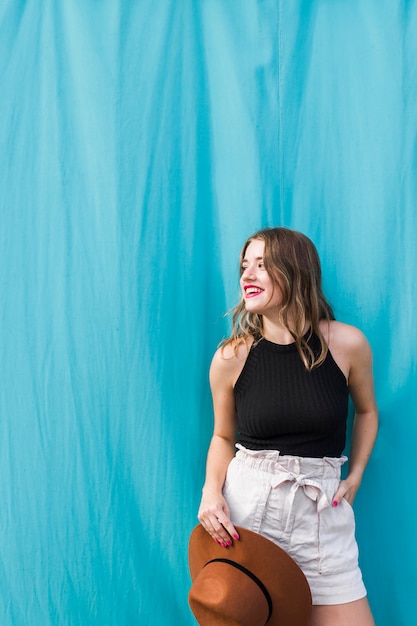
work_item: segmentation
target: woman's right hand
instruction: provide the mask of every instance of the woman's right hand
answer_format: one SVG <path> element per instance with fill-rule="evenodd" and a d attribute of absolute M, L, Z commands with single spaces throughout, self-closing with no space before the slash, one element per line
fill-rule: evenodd
<path fill-rule="evenodd" d="M 198 514 L 198 518 L 204 529 L 212 536 L 213 540 L 226 548 L 232 544 L 232 538 L 238 541 L 239 537 L 238 532 L 231 522 L 229 508 L 225 499 L 222 494 L 217 494 L 209 492 L 203 492 L 203 496 L 201 502 Z"/>

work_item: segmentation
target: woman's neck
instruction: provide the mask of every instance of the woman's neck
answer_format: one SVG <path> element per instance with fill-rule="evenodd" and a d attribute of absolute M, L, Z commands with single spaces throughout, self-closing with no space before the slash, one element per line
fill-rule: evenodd
<path fill-rule="evenodd" d="M 263 329 L 262 334 L 264 338 L 271 342 L 283 345 L 287 345 L 294 342 L 294 338 L 291 334 L 289 330 L 279 322 L 270 320 L 264 316 L 263 319 Z M 307 331 L 311 324 L 307 321 L 304 328 L 302 334 L 304 335 Z"/>

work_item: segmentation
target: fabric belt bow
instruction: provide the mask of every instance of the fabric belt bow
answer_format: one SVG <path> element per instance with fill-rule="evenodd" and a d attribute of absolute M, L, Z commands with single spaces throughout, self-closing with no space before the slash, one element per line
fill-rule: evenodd
<path fill-rule="evenodd" d="M 288 498 L 289 508 L 287 521 L 285 531 L 288 531 L 291 518 L 291 516 L 295 495 L 300 487 L 302 488 L 306 496 L 317 503 L 317 510 L 319 514 L 326 508 L 330 506 L 329 500 L 321 485 L 316 481 L 309 477 L 312 474 L 298 474 L 290 471 L 284 468 L 278 468 L 278 472 L 271 480 L 271 484 L 272 488 L 280 488 L 284 483 L 291 482 L 293 483 L 290 490 Z"/>

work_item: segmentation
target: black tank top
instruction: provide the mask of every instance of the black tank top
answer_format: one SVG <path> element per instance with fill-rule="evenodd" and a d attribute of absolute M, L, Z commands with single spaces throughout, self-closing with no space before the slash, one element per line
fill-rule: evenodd
<path fill-rule="evenodd" d="M 341 456 L 345 446 L 348 408 L 348 388 L 345 376 L 336 363 L 329 351 L 324 362 L 310 372 L 305 368 L 295 344 L 283 345 L 273 343 L 262 338 L 250 351 L 245 364 L 234 388 L 238 428 L 237 442 L 250 449 L 270 449 L 278 450 L 283 454 L 317 458 Z M 320 349 L 320 340 L 314 333 L 308 343 L 316 354 Z"/>

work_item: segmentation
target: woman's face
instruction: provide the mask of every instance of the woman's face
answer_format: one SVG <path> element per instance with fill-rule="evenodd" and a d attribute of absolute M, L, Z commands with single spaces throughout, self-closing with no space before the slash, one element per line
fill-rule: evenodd
<path fill-rule="evenodd" d="M 281 291 L 278 285 L 269 275 L 264 266 L 263 257 L 265 245 L 264 241 L 256 239 L 249 244 L 246 250 L 242 264 L 242 272 L 240 283 L 245 304 L 246 309 L 251 312 L 263 315 L 267 315 L 270 310 L 276 312 L 281 303 Z"/>

